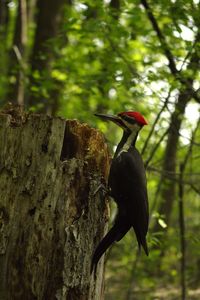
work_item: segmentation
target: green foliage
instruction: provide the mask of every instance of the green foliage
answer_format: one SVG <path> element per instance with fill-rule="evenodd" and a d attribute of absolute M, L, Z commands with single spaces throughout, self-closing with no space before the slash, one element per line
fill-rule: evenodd
<path fill-rule="evenodd" d="M 200 177 L 199 146 L 200 134 L 199 127 L 193 140 L 192 135 L 198 116 L 194 117 L 199 108 L 196 103 L 190 102 L 188 106 L 193 113 L 181 115 L 182 125 L 180 132 L 179 146 L 176 156 L 176 174 L 170 179 L 177 183 L 170 223 L 166 223 L 165 214 L 159 214 L 159 206 L 162 200 L 160 191 L 163 178 L 168 175 L 166 170 L 162 169 L 171 117 L 176 105 L 179 93 L 185 88 L 182 83 L 183 79 L 189 82 L 195 81 L 194 88 L 199 89 L 199 57 L 188 70 L 189 61 L 199 46 L 199 41 L 194 42 L 199 26 L 199 6 L 198 1 L 187 0 L 173 1 L 169 0 L 159 1 L 148 1 L 162 34 L 161 40 L 153 27 L 141 2 L 137 0 L 120 1 L 119 9 L 110 6 L 113 2 L 87 0 L 83 2 L 77 0 L 63 8 L 58 34 L 48 41 L 47 46 L 48 51 L 39 54 L 47 62 L 44 68 L 32 70 L 31 55 L 34 45 L 36 23 L 29 24 L 26 65 L 24 73 L 26 86 L 25 105 L 33 111 L 46 111 L 67 118 L 76 118 L 100 129 L 105 135 L 112 153 L 121 135 L 121 130 L 112 125 L 103 123 L 92 114 L 96 112 L 116 113 L 127 110 L 139 110 L 150 123 L 143 130 L 138 141 L 138 147 L 141 152 L 152 127 L 154 127 L 153 133 L 143 154 L 144 161 L 148 161 L 147 173 L 151 216 L 149 238 L 150 256 L 138 255 L 135 239 L 130 232 L 122 241 L 113 247 L 108 256 L 106 275 L 106 299 L 128 299 L 127 293 L 131 287 L 134 296 L 130 299 L 176 299 L 171 294 L 163 298 L 162 291 L 159 297 L 156 293 L 160 288 L 174 287 L 176 296 L 180 294 L 180 237 L 178 217 L 179 213 L 178 202 L 179 198 L 178 185 L 179 165 L 183 162 L 192 143 L 192 149 L 184 173 L 184 199 L 186 234 L 186 280 L 189 288 L 196 289 L 200 275 L 199 258 L 200 239 L 199 228 L 199 181 Z M 1 54 L 0 67 L 0 103 L 5 103 L 10 81 L 17 79 L 9 76 L 9 62 L 17 15 L 17 1 L 9 1 L 9 23 L 5 38 L 5 28 L 0 25 L 0 50 Z M 169 49 L 179 72 L 176 77 L 169 67 L 169 60 L 166 54 Z M 31 92 L 38 100 L 31 104 L 28 101 Z M 159 121 L 153 126 L 154 122 L 160 113 Z"/>

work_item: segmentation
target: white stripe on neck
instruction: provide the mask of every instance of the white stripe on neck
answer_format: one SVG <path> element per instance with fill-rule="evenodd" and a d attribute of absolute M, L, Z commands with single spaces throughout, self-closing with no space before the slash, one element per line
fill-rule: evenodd
<path fill-rule="evenodd" d="M 138 127 L 134 126 L 134 128 L 132 128 L 132 131 L 127 140 L 123 146 L 120 150 L 117 156 L 117 157 L 121 155 L 122 152 L 128 152 L 128 151 L 133 143 L 140 128 L 141 127 L 136 126 Z"/>

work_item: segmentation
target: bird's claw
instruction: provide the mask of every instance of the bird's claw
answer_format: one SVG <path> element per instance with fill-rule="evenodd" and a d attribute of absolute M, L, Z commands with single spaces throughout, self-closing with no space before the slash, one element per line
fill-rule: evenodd
<path fill-rule="evenodd" d="M 96 196 L 97 193 L 100 192 L 102 193 L 104 197 L 109 195 L 110 193 L 108 188 L 102 183 L 100 184 L 99 185 L 95 190 L 93 194 L 93 196 Z"/>

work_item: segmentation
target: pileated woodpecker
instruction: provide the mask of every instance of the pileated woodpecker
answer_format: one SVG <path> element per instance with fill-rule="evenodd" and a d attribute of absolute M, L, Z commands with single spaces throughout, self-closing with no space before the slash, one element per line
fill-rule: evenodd
<path fill-rule="evenodd" d="M 121 240 L 129 230 L 133 226 L 137 240 L 139 248 L 142 246 L 147 256 L 148 254 L 148 249 L 146 240 L 146 236 L 148 229 L 149 216 L 145 169 L 142 158 L 135 146 L 136 140 L 139 132 L 144 125 L 148 125 L 143 116 L 138 112 L 129 111 L 127 112 L 121 112 L 116 116 L 100 114 L 94 114 L 105 121 L 112 121 L 123 129 L 123 137 L 118 145 L 112 161 L 108 181 L 108 186 L 110 193 L 110 195 L 116 203 L 118 208 L 118 212 L 113 226 L 97 247 L 93 255 L 91 268 L 91 272 L 95 267 L 95 272 L 99 260 L 103 254 L 113 242 Z"/>

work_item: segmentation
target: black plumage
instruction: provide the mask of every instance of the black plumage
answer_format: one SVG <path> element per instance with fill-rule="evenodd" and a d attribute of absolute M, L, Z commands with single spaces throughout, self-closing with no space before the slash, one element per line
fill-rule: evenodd
<path fill-rule="evenodd" d="M 139 130 L 145 125 L 135 121 L 136 126 L 133 125 L 134 118 L 132 118 L 129 129 L 127 123 L 123 123 L 124 117 L 123 119 L 119 113 L 120 118 L 118 123 L 115 116 L 114 122 L 119 124 L 124 130 L 123 136 L 118 146 L 111 164 L 110 172 L 108 181 L 108 185 L 111 196 L 117 204 L 118 212 L 113 226 L 99 244 L 94 252 L 92 260 L 91 270 L 96 269 L 97 264 L 102 255 L 110 246 L 113 242 L 121 240 L 128 231 L 132 228 L 134 229 L 139 248 L 142 246 L 147 256 L 148 254 L 148 249 L 146 239 L 148 229 L 149 217 L 148 202 L 146 178 L 145 170 L 142 158 L 135 146 L 135 144 Z M 109 120 L 113 120 L 111 118 L 109 115 Z"/>

